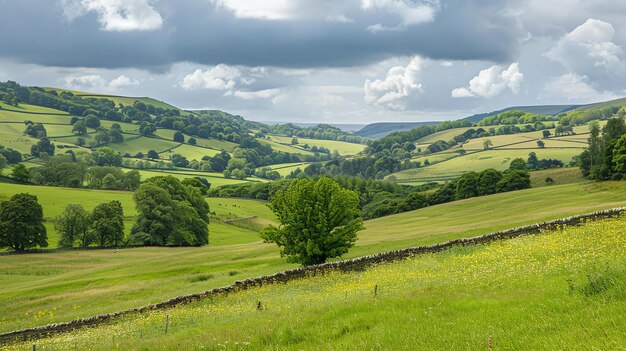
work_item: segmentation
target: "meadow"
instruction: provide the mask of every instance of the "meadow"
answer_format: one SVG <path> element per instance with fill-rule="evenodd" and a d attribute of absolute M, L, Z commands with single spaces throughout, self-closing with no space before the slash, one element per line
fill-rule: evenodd
<path fill-rule="evenodd" d="M 328 149 L 332 152 L 336 150 L 342 155 L 354 155 L 364 150 L 366 145 L 354 143 L 350 143 L 341 141 L 328 140 L 324 140 L 305 138 L 298 137 L 298 145 L 295 147 L 301 147 L 306 144 L 307 144 L 311 147 L 315 146 L 320 147 L 324 147 Z M 272 141 L 275 141 L 279 143 L 286 144 L 291 146 L 291 142 L 293 138 L 284 136 L 273 135 L 269 135 Z"/>
<path fill-rule="evenodd" d="M 482 245 L 458 247 L 439 253 L 422 255 L 399 262 L 379 265 L 364 271 L 345 273 L 335 272 L 213 297 L 179 307 L 123 317 L 100 326 L 7 346 L 6 350 L 24 350 L 34 344 L 43 349 L 79 349 L 102 350 L 118 349 L 157 350 L 201 349 L 212 350 L 312 350 L 326 349 L 513 350 L 620 350 L 626 343 L 626 331 L 623 327 L 623 317 L 626 313 L 626 219 L 614 219 Z"/>
<path fill-rule="evenodd" d="M 429 165 L 393 173 L 393 175 L 398 181 L 431 179 L 436 180 L 444 180 L 460 176 L 462 173 L 470 171 L 479 171 L 489 168 L 493 168 L 501 171 L 506 170 L 513 159 L 518 158 L 527 159 L 530 152 L 535 152 L 539 159 L 549 158 L 558 159 L 566 163 L 570 161 L 573 157 L 580 154 L 583 150 L 578 148 L 545 148 L 541 149 L 537 148 L 535 143 L 535 148 L 530 149 L 510 148 L 503 149 L 498 148 L 473 152 L 469 152 L 462 156 L 451 158 L 444 158 L 441 162 L 433 163 Z M 423 159 L 438 160 L 437 156 L 439 153 L 424 156 Z"/>
<path fill-rule="evenodd" d="M 165 300 L 174 296 L 203 291 L 215 287 L 227 285 L 238 279 L 273 273 L 296 266 L 280 258 L 276 246 L 263 243 L 257 232 L 263 225 L 275 221 L 264 203 L 252 200 L 209 198 L 209 203 L 218 218 L 214 218 L 210 226 L 209 245 L 205 247 L 177 248 L 143 248 L 63 251 L 43 254 L 0 256 L 0 278 L 3 282 L 0 300 L 5 312 L 0 316 L 0 331 L 5 332 L 11 330 L 111 312 Z M 605 182 L 558 185 L 457 201 L 367 221 L 355 247 L 344 257 L 353 257 L 407 247 L 430 244 L 463 237 L 468 237 L 526 224 L 539 222 L 592 211 L 626 205 L 626 182 Z M 3 184 L 0 188 L 0 198 L 5 199 L 16 192 L 27 192 L 37 195 L 44 208 L 45 218 L 55 217 L 69 203 L 80 203 L 89 209 L 101 202 L 116 199 L 122 202 L 126 217 L 136 214 L 129 192 L 83 190 Z M 257 219 L 246 222 L 221 223 L 218 219 L 247 217 L 256 214 Z"/>

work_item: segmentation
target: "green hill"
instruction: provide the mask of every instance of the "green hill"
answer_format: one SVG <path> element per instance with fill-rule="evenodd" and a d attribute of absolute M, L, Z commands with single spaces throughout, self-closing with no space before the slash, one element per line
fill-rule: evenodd
<path fill-rule="evenodd" d="M 9 350 L 25 349 L 34 344 L 41 348 L 109 350 L 114 348 L 164 350 L 193 349 L 307 350 L 328 349 L 449 349 L 460 350 L 495 349 L 554 349 L 556 345 L 569 350 L 618 349 L 626 342 L 622 321 L 626 308 L 626 251 L 625 221 L 613 219 L 560 230 L 480 245 L 453 248 L 440 253 L 423 255 L 395 263 L 378 265 L 365 271 L 350 273 L 332 272 L 282 284 L 274 284 L 234 293 L 215 296 L 187 305 L 124 317 L 100 326 L 9 346 Z"/>
<path fill-rule="evenodd" d="M 211 210 L 217 212 L 210 225 L 209 246 L 180 248 L 139 248 L 116 250 L 64 251 L 44 254 L 20 255 L 0 256 L 0 274 L 4 286 L 0 293 L 0 305 L 5 306 L 0 327 L 1 332 L 120 310 L 165 300 L 178 295 L 194 293 L 229 284 L 236 280 L 277 272 L 295 266 L 282 260 L 275 246 L 261 242 L 258 232 L 262 225 L 276 221 L 263 202 L 238 199 L 208 198 Z M 414 246 L 431 244 L 453 239 L 473 236 L 517 226 L 603 209 L 626 205 L 626 182 L 588 183 L 564 184 L 462 200 L 367 221 L 355 248 L 345 257 L 352 257 Z M 46 218 L 55 217 L 69 203 L 81 203 L 89 210 L 98 203 L 110 198 L 122 201 L 128 226 L 134 220 L 135 212 L 130 192 L 71 189 L 4 184 L 0 188 L 0 201 L 18 192 L 27 192 L 38 196 Z M 255 219 L 227 224 L 219 221 L 224 218 L 241 218 L 256 215 Z"/>

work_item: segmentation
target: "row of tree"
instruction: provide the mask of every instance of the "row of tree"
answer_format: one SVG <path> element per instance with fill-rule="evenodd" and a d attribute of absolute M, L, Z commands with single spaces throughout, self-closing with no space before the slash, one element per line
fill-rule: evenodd
<path fill-rule="evenodd" d="M 207 245 L 209 238 L 209 207 L 203 196 L 209 188 L 194 178 L 182 182 L 171 176 L 150 178 L 135 191 L 133 197 L 138 213 L 137 219 L 127 238 L 124 233 L 124 215 L 122 204 L 117 200 L 99 204 L 89 213 L 79 204 L 69 204 L 54 221 L 55 228 L 60 237 L 59 246 L 63 248 L 96 246 L 101 247 L 117 247 L 123 245 L 190 246 Z M 23 251 L 31 248 L 48 246 L 47 230 L 44 224 L 43 209 L 36 196 L 26 193 L 14 194 L 8 201 L 0 202 L 0 248 L 8 248 L 18 251 Z"/>
<path fill-rule="evenodd" d="M 590 123 L 590 135 L 588 139 L 589 147 L 580 156 L 580 167 L 584 176 L 596 180 L 607 180 L 611 179 L 618 180 L 623 179 L 626 174 L 626 124 L 624 118 L 617 116 L 608 120 L 604 127 L 600 127 L 599 123 L 595 122 Z"/>

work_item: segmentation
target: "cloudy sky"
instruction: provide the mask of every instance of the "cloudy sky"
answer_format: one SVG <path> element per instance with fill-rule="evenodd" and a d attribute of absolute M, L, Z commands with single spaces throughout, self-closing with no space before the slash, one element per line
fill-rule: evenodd
<path fill-rule="evenodd" d="M 452 119 L 514 105 L 586 103 L 626 96 L 626 0 L 189 0 L 0 0 L 0 80 L 14 80 L 26 85 L 53 86 L 100 93 L 154 97 L 188 109 L 221 109 L 255 120 L 348 123 L 367 123 L 379 121 L 418 121 Z"/>

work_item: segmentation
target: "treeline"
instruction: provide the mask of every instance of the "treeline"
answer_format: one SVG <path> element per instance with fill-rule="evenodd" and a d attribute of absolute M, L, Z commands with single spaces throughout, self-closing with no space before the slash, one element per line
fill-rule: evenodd
<path fill-rule="evenodd" d="M 576 110 L 569 113 L 560 114 L 559 123 L 564 126 L 571 125 L 583 125 L 591 121 L 598 120 L 604 120 L 609 119 L 615 116 L 623 118 L 626 116 L 626 108 L 619 106 L 609 106 L 605 107 L 583 110 Z"/>
<path fill-rule="evenodd" d="M 626 125 L 623 117 L 613 117 L 608 120 L 605 126 L 601 128 L 598 122 L 594 122 L 590 123 L 590 135 L 588 139 L 589 147 L 579 156 L 580 167 L 584 176 L 596 180 L 622 180 L 626 174 Z"/>
<path fill-rule="evenodd" d="M 419 126 L 408 131 L 394 132 L 382 138 L 372 141 L 368 147 L 363 152 L 368 155 L 373 155 L 384 150 L 391 150 L 394 144 L 401 145 L 408 142 L 410 143 L 414 143 L 419 139 L 437 132 L 455 128 L 470 127 L 474 124 L 470 121 L 466 120 L 458 120 L 454 121 L 446 121 L 436 126 L 431 125 Z"/>
<path fill-rule="evenodd" d="M 55 229 L 59 235 L 59 247 L 65 248 L 94 246 L 101 247 L 116 247 L 130 245 L 176 246 L 196 246 L 209 244 L 209 207 L 203 197 L 208 188 L 196 179 L 187 179 L 182 182 L 171 176 L 150 178 L 138 187 L 133 196 L 138 215 L 129 235 L 125 235 L 124 211 L 120 202 L 116 200 L 99 204 L 90 213 L 79 204 L 68 204 L 61 214 L 53 220 Z M 17 251 L 23 251 L 31 248 L 48 246 L 48 235 L 44 220 L 43 209 L 35 195 L 22 193 L 14 195 L 8 200 L 0 203 L 0 248 L 7 248 Z"/>
<path fill-rule="evenodd" d="M 326 124 L 321 124 L 310 127 L 301 127 L 291 123 L 281 125 L 271 125 L 260 128 L 262 136 L 269 133 L 288 136 L 289 137 L 298 137 L 315 139 L 343 141 L 353 143 L 366 144 L 369 139 L 346 132 L 339 128 Z"/>
<path fill-rule="evenodd" d="M 509 110 L 496 115 L 486 117 L 479 121 L 478 125 L 481 126 L 504 125 L 523 124 L 533 124 L 537 122 L 548 121 L 557 121 L 558 117 L 538 115 L 523 111 L 519 110 Z"/>
<path fill-rule="evenodd" d="M 81 152 L 77 154 L 72 150 L 68 150 L 63 154 L 50 156 L 46 153 L 40 154 L 43 165 L 30 168 L 26 168 L 23 164 L 15 164 L 11 175 L 17 180 L 42 185 L 58 186 L 80 188 L 85 186 L 94 189 L 123 190 L 135 190 L 140 185 L 141 179 L 139 172 L 134 170 L 125 172 L 119 167 L 122 163 L 122 157 L 110 148 L 103 147 L 92 151 L 91 153 Z M 0 169 L 3 162 L 0 158 Z M 7 149 L 0 147 L 0 151 Z"/>

